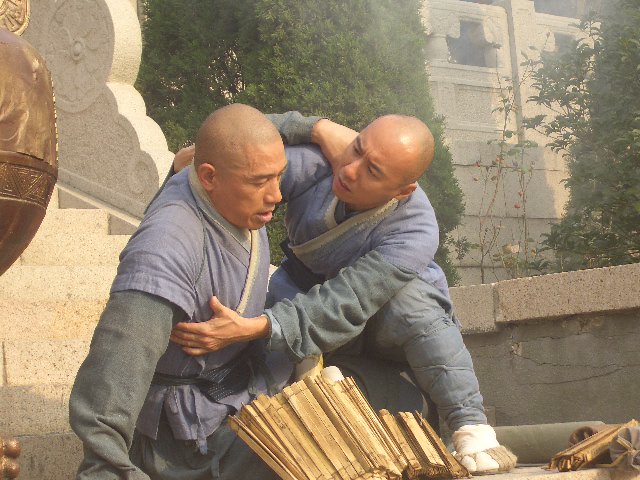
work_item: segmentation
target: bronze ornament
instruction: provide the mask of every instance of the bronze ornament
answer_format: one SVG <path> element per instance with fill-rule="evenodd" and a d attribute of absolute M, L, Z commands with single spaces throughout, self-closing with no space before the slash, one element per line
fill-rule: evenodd
<path fill-rule="evenodd" d="M 58 175 L 56 118 L 51 77 L 42 57 L 27 41 L 6 30 L 0 29 L 0 65 L 8 66 L 0 77 L 0 276 L 18 258 L 34 236 L 44 217 Z"/>
<path fill-rule="evenodd" d="M 30 0 L 0 0 L 0 29 L 4 28 L 17 35 L 21 35 L 24 32 L 28 25 L 30 17 Z"/>
<path fill-rule="evenodd" d="M 14 479 L 18 477 L 20 470 L 20 468 L 16 460 L 19 456 L 21 452 L 21 444 L 16 440 L 4 440 L 0 437 L 0 480 L 7 478 L 10 479 Z"/>

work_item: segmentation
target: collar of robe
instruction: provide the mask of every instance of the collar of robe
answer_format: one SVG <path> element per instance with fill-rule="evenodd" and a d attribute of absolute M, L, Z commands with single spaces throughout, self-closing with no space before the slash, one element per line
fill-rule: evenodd
<path fill-rule="evenodd" d="M 237 240 L 246 250 L 250 252 L 250 258 L 246 280 L 239 304 L 235 311 L 242 315 L 247 306 L 257 275 L 258 266 L 261 254 L 259 245 L 260 245 L 258 230 L 240 229 L 234 226 L 220 215 L 213 206 L 208 195 L 202 186 L 197 176 L 196 168 L 192 163 L 189 167 L 188 176 L 190 187 L 193 194 L 200 209 L 207 218 L 220 226 Z"/>
<path fill-rule="evenodd" d="M 193 163 L 189 167 L 188 175 L 190 187 L 199 206 L 206 217 L 220 226 L 231 235 L 248 251 L 250 252 L 252 236 L 250 230 L 246 229 L 241 229 L 233 225 L 220 215 L 212 204 L 210 199 L 203 187 L 198 178 L 196 169 Z"/>

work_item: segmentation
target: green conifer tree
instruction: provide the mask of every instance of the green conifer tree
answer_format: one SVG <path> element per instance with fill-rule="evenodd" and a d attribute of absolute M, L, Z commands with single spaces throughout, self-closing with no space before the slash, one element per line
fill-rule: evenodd
<path fill-rule="evenodd" d="M 570 195 L 566 213 L 558 224 L 553 226 L 545 243 L 555 252 L 558 270 L 572 270 L 640 262 L 640 0 L 615 0 L 608 8 L 609 13 L 598 22 L 588 18 L 582 25 L 587 41 L 579 40 L 563 54 L 543 56 L 543 62 L 535 77 L 538 93 L 531 99 L 554 110 L 558 114 L 552 117 L 539 116 L 531 122 L 552 139 L 551 147 L 564 152 L 570 174 L 566 182 Z"/>

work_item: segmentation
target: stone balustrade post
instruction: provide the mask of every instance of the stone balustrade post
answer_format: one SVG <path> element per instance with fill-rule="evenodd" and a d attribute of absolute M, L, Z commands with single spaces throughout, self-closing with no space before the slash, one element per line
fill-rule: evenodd
<path fill-rule="evenodd" d="M 133 0 L 33 0 L 31 4 L 31 23 L 23 36 L 41 52 L 51 71 L 55 90 L 59 132 L 59 182 L 82 192 L 128 214 L 139 217 L 158 188 L 172 162 L 173 155 L 168 151 L 166 139 L 158 125 L 147 116 L 143 99 L 133 86 L 137 76 L 141 57 L 142 43 L 140 26 Z"/>

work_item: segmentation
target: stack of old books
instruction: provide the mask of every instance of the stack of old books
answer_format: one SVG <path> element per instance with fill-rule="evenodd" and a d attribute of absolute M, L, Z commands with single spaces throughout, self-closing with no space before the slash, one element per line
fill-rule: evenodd
<path fill-rule="evenodd" d="M 400 413 L 395 417 L 383 409 L 377 416 L 353 380 L 342 376 L 336 367 L 328 367 L 317 375 L 293 384 L 274 397 L 260 396 L 229 420 L 231 427 L 276 472 L 284 479 L 306 480 L 335 479 L 400 479 L 404 475 L 410 479 L 433 478 L 457 478 L 468 477 L 469 473 L 449 452 L 438 436 L 418 413 Z"/>
<path fill-rule="evenodd" d="M 640 425 L 635 419 L 629 422 L 621 425 L 606 425 L 601 428 L 592 435 L 562 451 L 553 456 L 548 467 L 550 469 L 557 469 L 562 472 L 577 470 L 593 467 L 602 467 L 615 466 L 625 460 L 625 455 L 618 456 L 616 461 L 611 458 L 611 447 L 613 443 L 620 442 L 623 446 L 627 447 L 628 454 L 636 455 L 638 451 L 638 445 L 631 445 L 618 435 L 626 429 L 631 429 L 638 428 Z M 630 458 L 630 464 L 633 464 L 634 459 Z"/>

